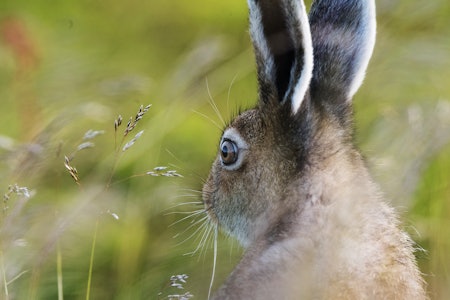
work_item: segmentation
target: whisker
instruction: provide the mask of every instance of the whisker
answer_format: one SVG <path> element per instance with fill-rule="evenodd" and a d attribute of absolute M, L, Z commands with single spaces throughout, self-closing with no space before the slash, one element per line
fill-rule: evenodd
<path fill-rule="evenodd" d="M 202 191 L 200 190 L 191 189 L 187 188 L 182 188 L 180 189 L 179 190 L 179 191 L 190 192 L 199 193 L 197 194 L 202 194 Z"/>
<path fill-rule="evenodd" d="M 207 227 L 203 224 L 201 224 L 192 234 L 185 239 L 175 245 L 178 246 L 184 243 L 190 239 L 196 234 L 200 231 L 205 229 Z M 176 238 L 182 234 L 178 234 L 173 237 L 174 238 Z M 199 238 L 198 236 L 193 240 L 195 241 Z"/>
<path fill-rule="evenodd" d="M 233 78 L 228 89 L 227 98 L 227 103 L 226 101 L 227 106 L 227 110 L 228 116 L 230 116 L 229 103 L 231 92 L 232 87 L 238 75 L 236 74 Z"/>
<path fill-rule="evenodd" d="M 204 209 L 198 209 L 200 210 L 188 211 L 176 211 L 165 213 L 164 216 L 173 215 L 184 215 L 188 214 L 190 215 L 194 214 L 194 215 L 199 213 L 200 212 L 204 212 Z"/>
<path fill-rule="evenodd" d="M 197 251 L 203 247 L 204 241 L 209 236 L 210 228 L 207 224 L 206 222 L 205 224 L 206 226 L 199 243 L 195 249 L 195 250 L 192 251 L 185 254 L 186 255 L 194 255 Z"/>
<path fill-rule="evenodd" d="M 197 211 L 193 211 L 184 213 L 183 212 L 177 213 L 175 212 L 170 214 L 182 215 L 181 216 L 186 215 L 180 219 L 176 218 L 178 219 L 176 220 L 168 226 L 169 228 L 172 227 L 177 224 L 192 218 L 195 218 L 189 222 L 192 223 L 197 221 L 196 217 L 200 216 L 200 215 L 204 214 L 204 210 L 195 210 Z M 185 229 L 185 230 L 189 228 L 189 227 Z M 182 233 L 184 233 L 183 231 Z"/>
<path fill-rule="evenodd" d="M 181 235 L 182 235 L 192 228 L 194 226 L 200 223 L 205 221 L 208 217 L 207 215 L 206 215 L 199 219 L 194 219 L 190 221 L 191 225 L 190 225 L 180 233 L 174 236 L 175 237 Z M 199 214 L 195 215 L 197 216 L 201 215 Z"/>
<path fill-rule="evenodd" d="M 201 219 L 196 221 L 187 228 L 181 233 L 177 234 L 174 236 L 172 237 L 175 238 L 179 236 L 182 235 L 192 228 L 194 226 L 200 223 L 205 221 L 208 217 L 209 216 L 206 216 L 202 218 Z M 204 223 L 197 229 L 187 238 L 181 242 L 177 244 L 177 246 L 182 244 L 184 243 L 197 233 L 198 233 L 199 230 L 204 227 L 207 226 L 207 223 Z"/>
<path fill-rule="evenodd" d="M 222 117 L 220 112 L 211 94 L 211 92 L 209 86 L 208 80 L 206 77 L 206 86 L 209 98 L 209 102 L 213 110 L 216 114 L 219 119 L 222 123 L 223 127 L 227 126 L 226 125 L 226 123 Z"/>
<path fill-rule="evenodd" d="M 185 202 L 179 203 L 163 210 L 164 211 L 172 210 L 178 207 L 188 205 L 203 205 L 203 203 L 199 201 L 193 201 L 191 202 Z"/>
<path fill-rule="evenodd" d="M 214 248 L 213 265 L 212 274 L 209 288 L 208 295 L 208 300 L 210 299 L 212 289 L 215 276 L 216 267 L 217 257 L 217 250 L 218 228 L 216 224 L 214 227 Z"/>
<path fill-rule="evenodd" d="M 208 233 L 205 238 L 201 246 L 201 248 L 198 259 L 199 261 L 202 256 L 204 261 L 206 254 L 206 250 L 208 247 L 208 241 L 213 228 L 209 223 L 208 226 Z"/>
<path fill-rule="evenodd" d="M 189 194 L 181 194 L 176 196 L 173 198 L 177 199 L 185 197 L 188 198 L 197 198 L 198 200 L 199 195 Z"/>
<path fill-rule="evenodd" d="M 206 223 L 205 223 L 200 226 L 200 227 L 196 229 L 194 233 L 193 233 L 187 238 L 181 242 L 175 245 L 178 246 L 186 242 L 192 238 L 193 236 L 198 234 L 198 232 L 202 230 L 207 231 L 208 227 L 207 227 Z M 199 238 L 199 236 L 197 236 L 194 240 L 194 242 L 198 240 Z"/>
<path fill-rule="evenodd" d="M 200 197 L 199 195 L 189 194 L 179 194 L 179 195 L 172 197 L 175 199 L 181 199 L 185 198 L 191 200 L 193 199 L 196 200 L 197 203 L 188 203 L 191 204 L 195 204 L 199 205 L 204 203 L 200 201 L 199 197 Z"/>
<path fill-rule="evenodd" d="M 236 247 L 235 240 L 236 239 L 229 237 L 229 240 L 231 240 L 230 250 L 229 259 L 230 257 L 230 261 L 233 255 L 233 252 L 235 245 Z"/>
<path fill-rule="evenodd" d="M 171 227 L 190 218 L 197 216 L 205 212 L 203 211 L 205 210 L 199 210 L 199 211 L 192 213 L 185 217 L 181 219 L 176 221 L 173 223 L 168 226 Z"/>
<path fill-rule="evenodd" d="M 212 123 L 213 125 L 221 131 L 224 128 L 222 127 L 210 117 L 198 111 L 194 110 L 191 110 L 195 113 L 201 116 Z"/>
<path fill-rule="evenodd" d="M 191 204 L 192 205 L 202 204 L 203 206 L 203 202 L 198 199 L 198 195 L 181 195 L 179 196 L 175 196 L 174 199 L 183 197 L 184 196 L 188 197 L 186 198 L 191 198 L 195 196 L 197 200 L 198 201 L 187 201 L 189 202 L 184 201 L 180 203 L 178 203 L 171 207 L 169 208 L 172 209 L 178 207 L 178 206 L 189 205 Z"/>
<path fill-rule="evenodd" d="M 188 172 L 191 174 L 195 175 L 201 182 L 205 183 L 205 180 L 201 175 L 194 171 L 190 168 L 189 169 L 185 167 L 178 166 L 172 165 L 174 164 L 170 164 L 168 165 L 174 166 L 178 169 Z M 168 149 L 165 149 L 166 152 L 179 163 L 182 165 L 186 165 L 184 161 L 180 160 L 177 156 Z M 219 129 L 222 130 L 222 128 Z"/>
<path fill-rule="evenodd" d="M 169 208 L 170 209 L 172 209 L 180 206 L 189 205 L 193 205 L 202 204 L 203 206 L 203 202 L 199 201 L 191 201 L 189 202 L 185 202 L 179 203 Z"/>

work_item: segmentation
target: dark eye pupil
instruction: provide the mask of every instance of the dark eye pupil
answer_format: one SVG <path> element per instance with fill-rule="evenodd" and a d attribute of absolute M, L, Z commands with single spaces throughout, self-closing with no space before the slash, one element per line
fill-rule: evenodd
<path fill-rule="evenodd" d="M 222 149 L 222 155 L 225 159 L 228 155 L 228 151 L 229 152 L 228 148 L 225 144 Z"/>
<path fill-rule="evenodd" d="M 232 164 L 236 162 L 238 157 L 238 150 L 236 144 L 228 140 L 226 140 L 222 142 L 221 149 L 221 159 L 224 165 L 228 165 Z"/>

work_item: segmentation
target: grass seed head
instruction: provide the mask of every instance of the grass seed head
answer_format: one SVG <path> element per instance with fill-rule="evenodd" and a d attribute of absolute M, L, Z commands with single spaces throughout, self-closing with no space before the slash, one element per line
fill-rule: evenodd
<path fill-rule="evenodd" d="M 76 168 L 70 165 L 70 160 L 66 155 L 65 157 L 65 162 L 64 164 L 71 177 L 72 177 L 77 184 L 79 183 L 79 179 L 78 172 L 77 172 Z"/>
<path fill-rule="evenodd" d="M 127 126 L 124 132 L 124 136 L 127 136 L 129 132 L 131 132 L 136 126 L 138 122 L 142 119 L 145 114 L 146 113 L 147 113 L 151 106 L 151 104 L 144 107 L 142 104 L 139 109 L 134 118 L 134 120 L 131 116 L 127 124 Z"/>
<path fill-rule="evenodd" d="M 87 140 L 95 138 L 97 136 L 106 133 L 102 130 L 94 130 L 90 129 L 84 134 L 83 139 L 83 140 Z"/>
<path fill-rule="evenodd" d="M 117 119 L 114 121 L 114 125 L 115 131 L 116 132 L 118 128 L 122 123 L 122 119 L 123 120 L 121 115 L 118 115 Z"/>

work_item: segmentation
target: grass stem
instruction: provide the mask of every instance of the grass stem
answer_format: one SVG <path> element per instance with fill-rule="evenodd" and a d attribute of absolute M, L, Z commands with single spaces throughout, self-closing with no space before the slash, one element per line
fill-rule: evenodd
<path fill-rule="evenodd" d="M 6 272 L 4 264 L 4 259 L 3 252 L 4 251 L 0 250 L 0 264 L 3 280 L 4 292 L 5 296 L 5 300 L 7 300 L 9 299 L 8 286 L 6 276 Z"/>
<path fill-rule="evenodd" d="M 63 300 L 63 284 L 62 265 L 62 259 L 59 241 L 57 243 L 57 251 L 56 255 L 57 255 L 56 259 L 57 269 L 57 278 L 58 296 L 58 300 Z"/>
<path fill-rule="evenodd" d="M 86 294 L 86 300 L 89 300 L 90 296 L 91 285 L 92 279 L 92 274 L 94 259 L 96 242 L 98 229 L 99 221 L 99 219 L 97 219 L 95 226 L 94 234 L 92 244 L 91 251 L 89 268 L 88 279 Z"/>

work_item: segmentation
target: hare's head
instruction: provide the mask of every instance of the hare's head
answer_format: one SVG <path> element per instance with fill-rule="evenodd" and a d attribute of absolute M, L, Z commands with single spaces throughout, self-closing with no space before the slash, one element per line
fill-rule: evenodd
<path fill-rule="evenodd" d="M 352 116 L 351 98 L 361 84 L 373 48 L 375 37 L 375 9 L 373 0 L 357 1 L 315 0 L 308 18 L 303 2 L 297 0 L 248 0 L 250 25 L 250 31 L 256 56 L 259 91 L 259 100 L 256 107 L 237 116 L 224 131 L 220 141 L 219 152 L 203 190 L 203 199 L 210 218 L 231 234 L 237 237 L 245 247 L 261 235 L 276 231 L 274 223 L 282 217 L 283 222 L 291 222 L 290 214 L 302 208 L 305 200 L 297 190 L 310 183 L 314 173 L 333 161 L 331 157 L 337 153 L 351 152 Z"/>

